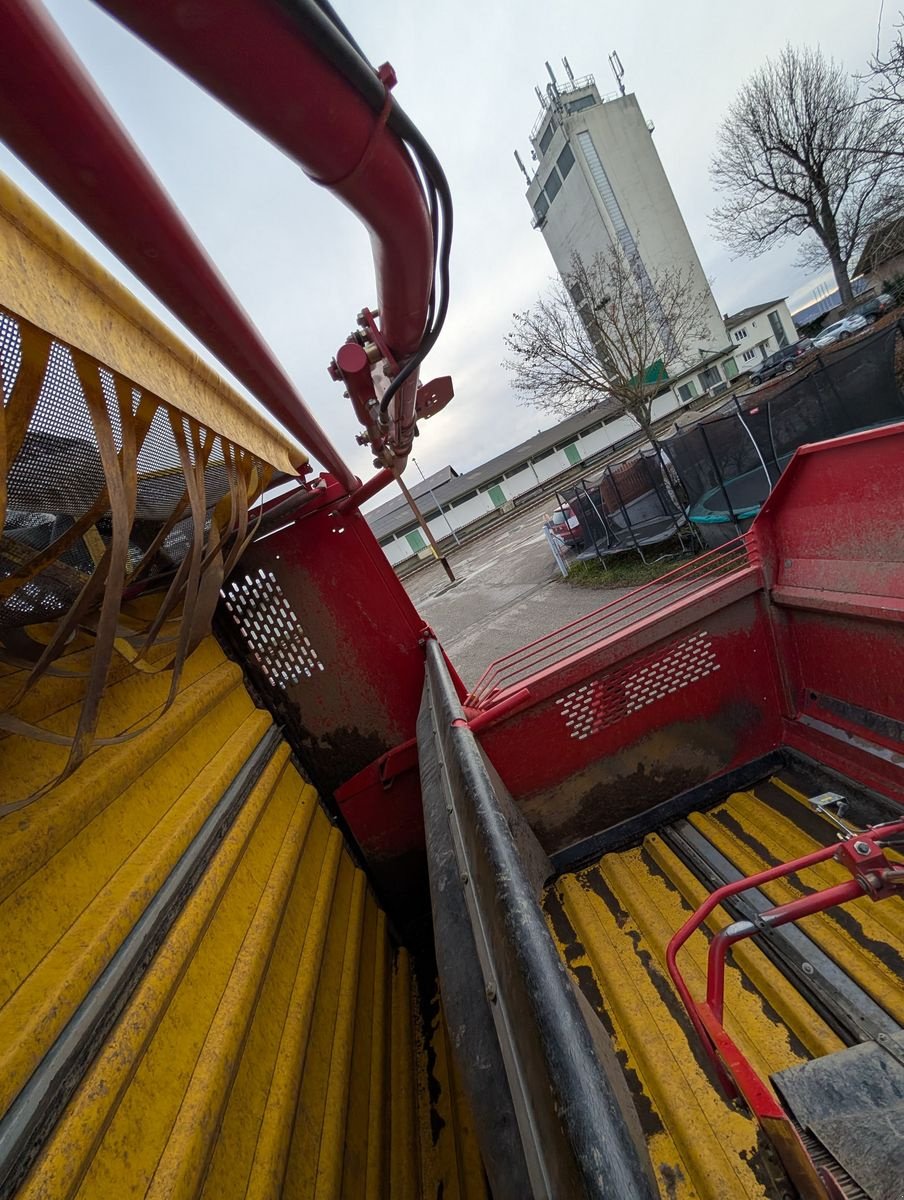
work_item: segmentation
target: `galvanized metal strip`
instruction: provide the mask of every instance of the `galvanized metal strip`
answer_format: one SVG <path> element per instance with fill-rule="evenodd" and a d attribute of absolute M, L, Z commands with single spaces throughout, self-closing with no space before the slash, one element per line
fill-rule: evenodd
<path fill-rule="evenodd" d="M 31 1166 L 103 1042 L 182 909 L 279 744 L 282 731 L 272 726 L 259 742 L 154 897 L 0 1121 L 0 1200 L 11 1197 Z"/>

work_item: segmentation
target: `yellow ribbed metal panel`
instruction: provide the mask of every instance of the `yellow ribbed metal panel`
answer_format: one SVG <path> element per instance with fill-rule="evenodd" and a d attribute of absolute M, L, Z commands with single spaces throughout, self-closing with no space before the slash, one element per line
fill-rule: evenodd
<path fill-rule="evenodd" d="M 560 878 L 546 895 L 547 914 L 561 954 L 611 1034 L 631 1085 L 663 1198 L 759 1197 L 768 1195 L 754 1120 L 724 1100 L 668 975 L 664 956 L 669 939 L 708 893 L 658 834 L 649 834 L 640 847 L 604 856 L 598 864 Z M 839 1051 L 843 1043 L 774 964 L 749 941 L 733 949 L 726 975 L 726 1027 L 750 1062 L 765 1077 L 810 1057 Z M 904 1004 L 899 977 L 892 985 L 893 964 L 904 943 L 904 903 L 895 899 L 876 906 L 866 898 L 838 913 L 809 918 L 800 926 L 882 1005 L 896 1017 Z M 755 792 L 738 793 L 708 812 L 692 814 L 689 820 L 746 876 L 815 849 L 818 843 Z M 700 929 L 682 951 L 681 966 L 693 994 L 704 995 L 708 934 Z M 825 887 L 848 876 L 831 862 L 804 876 L 803 886 Z M 764 890 L 775 903 L 800 894 L 800 879 L 765 886 Z M 721 929 L 731 918 L 719 909 L 706 922 L 709 931 Z M 772 780 L 791 795 L 798 795 L 778 780 Z"/>
<path fill-rule="evenodd" d="M 237 443 L 243 445 L 274 466 L 294 474 L 297 467 L 308 460 L 296 445 L 222 378 L 29 199 L 6 175 L 0 173 L 0 280 L 5 305 L 63 341 L 78 347 Z"/>
<path fill-rule="evenodd" d="M 438 993 L 421 1001 L 423 1009 L 416 1044 L 420 1076 L 429 1079 L 428 1087 L 418 1090 L 419 1137 L 422 1177 L 425 1195 L 442 1195 L 443 1200 L 481 1200 L 488 1195 L 486 1180 L 479 1154 L 470 1111 L 462 1092 L 452 1057 Z"/>
<path fill-rule="evenodd" d="M 445 1032 L 437 1010 L 427 1027 L 406 951 L 393 948 L 385 916 L 314 793 L 290 763 L 287 745 L 276 748 L 16 1195 L 29 1200 L 162 1198 L 383 1197 L 484 1197 L 483 1178 L 469 1113 L 450 1075 Z M 247 695 L 239 670 L 209 638 L 189 660 L 178 699 L 161 718 L 130 742 L 97 750 L 72 777 L 0 826 L 0 933 L 15 926 L 28 936 L 0 937 L 0 1101 L 11 1103 L 272 724 Z M 164 680 L 117 666 L 104 705 L 121 724 L 143 725 L 163 701 Z M 80 687 L 68 680 L 59 694 L 42 684 L 30 701 L 41 721 L 67 731 L 77 719 Z M 50 776 L 56 747 L 23 743 L 13 736 L 0 743 L 18 770 L 37 780 Z M 417 1118 L 430 1108 L 433 1087 L 445 1124 L 438 1143 L 425 1144 Z"/>

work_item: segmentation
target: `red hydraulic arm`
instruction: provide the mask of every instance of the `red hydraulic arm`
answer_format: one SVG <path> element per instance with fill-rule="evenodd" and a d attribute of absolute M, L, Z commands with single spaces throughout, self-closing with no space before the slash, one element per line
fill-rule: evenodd
<path fill-rule="evenodd" d="M 344 380 L 379 462 L 398 474 L 405 465 L 418 418 L 431 416 L 452 397 L 451 381 L 440 380 L 419 390 L 415 366 L 426 349 L 425 333 L 434 312 L 435 212 L 431 214 L 419 176 L 405 143 L 390 128 L 392 68 L 369 69 L 370 99 L 308 37 L 289 9 L 305 7 L 305 0 L 229 0 L 197 0 L 189 6 L 176 0 L 96 0 L 298 162 L 315 181 L 333 190 L 362 218 L 371 233 L 380 309 L 352 336 L 366 349 L 369 379 Z M 4 7 L 5 69 L 0 75 L 0 118 L 9 145 L 325 467 L 349 491 L 356 481 L 65 42 L 35 0 L 9 0 Z M 411 374 L 401 385 L 389 383 L 408 363 Z M 329 22 L 317 5 L 307 7 L 317 20 Z M 380 402 L 389 385 L 396 394 Z"/>
<path fill-rule="evenodd" d="M 401 387 L 388 412 L 379 414 L 380 390 L 419 348 L 426 329 L 436 256 L 431 219 L 421 182 L 405 145 L 387 125 L 395 76 L 388 64 L 372 74 L 383 106 L 379 113 L 305 35 L 289 4 L 270 0 L 232 0 L 228 5 L 205 0 L 193 4 L 187 20 L 183 0 L 95 0 L 301 165 L 313 180 L 335 192 L 360 217 L 370 232 L 376 272 L 379 322 L 366 308 L 350 345 L 368 348 L 364 368 L 354 379 L 346 377 L 341 366 L 330 369 L 333 377 L 344 381 L 358 417 L 380 463 L 399 473 L 405 464 L 417 421 L 442 407 L 419 390 L 416 371 Z M 308 15 L 322 22 L 327 19 L 308 5 Z M 439 392 L 451 399 L 450 381 Z"/>

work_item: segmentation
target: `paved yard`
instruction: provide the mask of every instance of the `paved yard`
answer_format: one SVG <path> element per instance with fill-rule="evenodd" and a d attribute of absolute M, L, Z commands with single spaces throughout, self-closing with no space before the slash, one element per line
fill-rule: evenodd
<path fill-rule="evenodd" d="M 554 500 L 547 500 L 544 505 L 525 511 L 491 533 L 461 549 L 453 548 L 448 557 L 457 581 L 451 585 L 440 564 L 434 564 L 406 580 L 405 587 L 423 617 L 435 631 L 468 687 L 473 686 L 491 661 L 607 603 L 627 589 L 593 589 L 572 587 L 560 577 L 542 531 L 543 514 L 554 506 Z"/>

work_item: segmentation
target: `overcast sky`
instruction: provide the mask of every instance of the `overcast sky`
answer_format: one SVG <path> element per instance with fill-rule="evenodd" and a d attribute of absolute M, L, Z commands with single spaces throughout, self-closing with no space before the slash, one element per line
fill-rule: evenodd
<path fill-rule="evenodd" d="M 625 69 L 625 83 L 655 126 L 654 140 L 721 310 L 728 311 L 787 294 L 795 307 L 810 300 L 814 280 L 794 267 L 794 244 L 754 260 L 732 260 L 710 233 L 708 218 L 715 202 L 707 173 L 719 120 L 742 80 L 786 42 L 817 44 L 852 70 L 861 70 L 876 44 L 879 0 L 762 0 L 753 6 L 690 0 L 634 0 L 628 2 L 520 0 L 516 3 L 336 0 L 338 10 L 373 62 L 391 61 L 400 80 L 395 94 L 435 148 L 449 178 L 455 207 L 451 307 L 444 333 L 424 367 L 423 378 L 451 373 L 457 396 L 442 414 L 423 424 L 415 455 L 425 473 L 450 463 L 463 472 L 552 423 L 552 419 L 517 404 L 500 365 L 512 311 L 528 306 L 547 283 L 553 266 L 540 233 L 534 231 L 513 149 L 529 164 L 528 135 L 539 110 L 533 85 L 546 83 L 545 59 L 562 79 L 561 58 L 566 55 L 576 76 L 594 74 L 603 93 L 613 90 L 607 55 L 617 49 Z M 47 5 L 187 219 L 354 470 L 366 476 L 370 456 L 354 444 L 355 425 L 350 406 L 326 375 L 326 364 L 352 329 L 361 306 L 376 301 L 368 239 L 355 217 L 327 192 L 310 184 L 297 167 L 85 0 L 50 0 Z M 0 166 L 150 305 L 167 315 L 134 280 L 2 146 Z M 882 45 L 889 42 L 897 6 L 884 6 Z"/>

